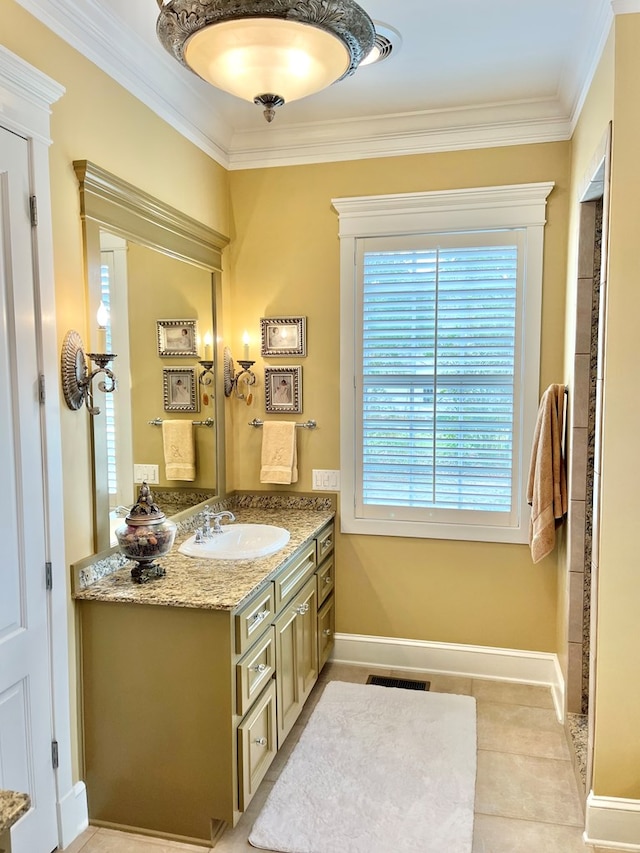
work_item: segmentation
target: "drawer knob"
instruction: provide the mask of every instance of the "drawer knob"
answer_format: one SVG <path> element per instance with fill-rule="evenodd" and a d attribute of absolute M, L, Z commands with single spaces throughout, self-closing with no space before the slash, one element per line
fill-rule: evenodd
<path fill-rule="evenodd" d="M 266 746 L 268 742 L 266 738 L 265 737 L 261 737 L 257 739 L 255 739 L 254 743 L 259 746 Z"/>
<path fill-rule="evenodd" d="M 251 670 L 261 674 L 262 673 L 268 668 L 266 664 L 262 663 L 250 667 Z"/>
<path fill-rule="evenodd" d="M 333 538 L 329 537 L 323 541 L 322 546 L 322 550 L 325 551 L 332 545 L 332 539 Z"/>
<path fill-rule="evenodd" d="M 333 633 L 331 629 L 328 628 L 323 630 L 323 636 L 330 637 L 332 634 Z"/>
<path fill-rule="evenodd" d="M 306 614 L 309 610 L 310 606 L 308 603 L 304 603 L 295 608 L 295 612 L 299 615 L 303 615 Z"/>
<path fill-rule="evenodd" d="M 327 584 L 327 585 L 332 583 L 332 579 L 330 575 L 326 575 L 324 579 L 324 583 Z"/>
<path fill-rule="evenodd" d="M 254 615 L 250 621 L 249 627 L 253 627 L 263 621 L 267 618 L 269 614 L 269 610 L 264 610 Z"/>

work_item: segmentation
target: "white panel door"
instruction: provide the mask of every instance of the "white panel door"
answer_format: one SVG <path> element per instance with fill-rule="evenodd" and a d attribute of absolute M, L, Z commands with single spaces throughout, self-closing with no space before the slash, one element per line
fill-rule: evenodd
<path fill-rule="evenodd" d="M 32 808 L 12 829 L 12 853 L 50 853 L 57 845 L 55 779 L 51 755 L 52 729 L 50 655 L 48 633 L 48 596 L 45 579 L 45 536 L 43 466 L 38 381 L 39 370 L 29 197 L 29 150 L 27 140 L 0 128 L 0 599 L 0 787 L 30 794 Z"/>

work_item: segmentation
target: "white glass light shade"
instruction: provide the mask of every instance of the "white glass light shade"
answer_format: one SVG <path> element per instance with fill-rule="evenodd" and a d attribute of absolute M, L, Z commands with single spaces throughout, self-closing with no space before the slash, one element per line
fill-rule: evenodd
<path fill-rule="evenodd" d="M 343 76 L 349 67 L 350 59 L 349 52 L 343 42 L 331 33 L 314 26 L 274 18 L 266 19 L 244 19 L 219 23 L 206 27 L 190 36 L 185 45 L 184 53 L 185 61 L 198 75 L 218 88 L 251 102 L 258 96 L 265 94 L 277 95 L 287 103 L 322 90 Z"/>

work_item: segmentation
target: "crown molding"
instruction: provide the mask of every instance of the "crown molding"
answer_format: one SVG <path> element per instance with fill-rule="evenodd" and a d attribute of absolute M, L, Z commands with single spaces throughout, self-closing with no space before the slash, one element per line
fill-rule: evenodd
<path fill-rule="evenodd" d="M 638 13 L 640 12 L 640 0 L 611 0 L 611 6 L 614 15 Z"/>
<path fill-rule="evenodd" d="M 65 92 L 65 88 L 49 77 L 33 67 L 0 44 L 0 102 L 2 106 L 3 124 L 10 129 L 25 136 L 35 138 L 46 145 L 51 144 L 49 129 L 51 107 Z"/>
<path fill-rule="evenodd" d="M 599 64 L 613 24 L 614 16 L 612 9 L 612 0 L 601 0 L 594 22 L 590 30 L 591 38 L 587 48 L 583 54 L 583 62 L 581 66 L 571 69 L 567 69 L 559 87 L 560 99 L 566 106 L 571 119 L 571 134 L 573 134 Z"/>
<path fill-rule="evenodd" d="M 569 117 L 561 114 L 556 101 L 536 101 L 502 105 L 492 105 L 454 110 L 395 115 L 293 126 L 289 125 L 236 133 L 233 138 L 229 159 L 230 170 L 342 161 L 480 148 L 495 147 L 568 140 L 571 132 Z"/>
<path fill-rule="evenodd" d="M 201 83 L 196 76 L 177 67 L 175 61 L 153 51 L 131 30 L 122 26 L 96 0 L 16 0 L 19 4 L 138 99 L 190 141 L 224 167 L 228 167 L 228 146 L 232 132 L 226 121 L 211 108 L 211 104 L 202 97 L 198 89 Z M 166 93 L 173 93 L 173 98 Z"/>

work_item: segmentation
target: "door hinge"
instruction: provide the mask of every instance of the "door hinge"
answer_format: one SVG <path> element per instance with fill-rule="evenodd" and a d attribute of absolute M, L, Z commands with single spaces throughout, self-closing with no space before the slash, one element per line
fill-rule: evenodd
<path fill-rule="evenodd" d="M 54 770 L 59 768 L 59 759 L 58 742 L 55 740 L 53 740 L 51 745 L 52 759 L 52 765 Z"/>
<path fill-rule="evenodd" d="M 52 562 L 45 562 L 45 574 L 46 590 L 52 590 L 53 586 L 52 567 Z"/>
<path fill-rule="evenodd" d="M 37 197 L 35 195 L 31 195 L 29 201 L 30 207 L 31 225 L 35 227 L 38 225 Z"/>
<path fill-rule="evenodd" d="M 46 401 L 45 376 L 41 373 L 38 378 L 38 386 L 39 404 L 44 405 Z"/>

